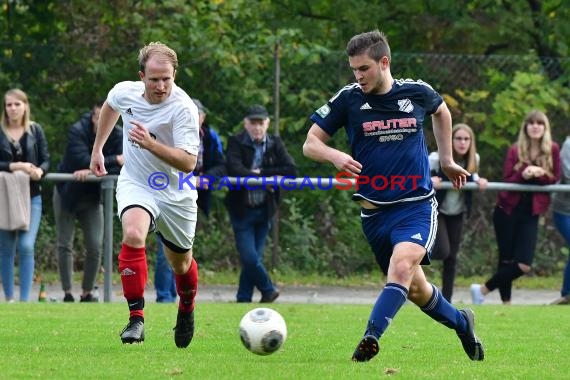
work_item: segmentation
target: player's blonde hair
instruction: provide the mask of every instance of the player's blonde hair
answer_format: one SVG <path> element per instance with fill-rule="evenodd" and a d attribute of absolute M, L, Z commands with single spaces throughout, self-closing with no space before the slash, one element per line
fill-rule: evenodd
<path fill-rule="evenodd" d="M 7 131 L 9 121 L 6 109 L 6 97 L 11 96 L 15 98 L 24 103 L 25 107 L 25 111 L 19 124 L 25 128 L 26 132 L 30 130 L 31 121 L 30 118 L 30 107 L 28 97 L 26 93 L 19 89 L 15 88 L 7 91 L 3 98 L 3 110 L 0 122 L 2 130 L 6 133 Z"/>
<path fill-rule="evenodd" d="M 152 42 L 140 49 L 138 57 L 139 66 L 141 72 L 145 73 L 146 64 L 150 57 L 154 55 L 160 55 L 164 57 L 168 62 L 172 64 L 175 72 L 178 67 L 178 61 L 176 52 L 172 49 L 166 45 L 160 42 Z"/>
<path fill-rule="evenodd" d="M 553 165 L 552 152 L 552 139 L 549 121 L 545 113 L 538 110 L 533 110 L 528 113 L 523 121 L 519 131 L 517 143 L 518 149 L 518 161 L 514 168 L 516 169 L 520 168 L 523 164 L 535 164 L 543 168 L 549 176 L 552 176 Z M 530 150 L 531 140 L 528 135 L 527 128 L 528 124 L 532 123 L 537 122 L 544 125 L 545 129 L 540 142 L 540 152 L 534 163 L 532 161 L 530 155 Z"/>

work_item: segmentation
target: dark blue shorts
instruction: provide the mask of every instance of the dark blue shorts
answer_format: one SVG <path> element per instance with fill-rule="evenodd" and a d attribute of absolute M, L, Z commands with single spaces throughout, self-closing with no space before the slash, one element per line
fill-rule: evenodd
<path fill-rule="evenodd" d="M 401 242 L 413 242 L 425 248 L 427 253 L 421 261 L 421 265 L 429 265 L 431 252 L 436 237 L 437 227 L 437 201 L 433 198 L 411 202 L 404 202 L 379 208 L 373 210 L 361 209 L 361 218 L 363 231 L 374 253 L 376 260 L 384 274 L 387 274 L 390 260 L 394 246 Z"/>

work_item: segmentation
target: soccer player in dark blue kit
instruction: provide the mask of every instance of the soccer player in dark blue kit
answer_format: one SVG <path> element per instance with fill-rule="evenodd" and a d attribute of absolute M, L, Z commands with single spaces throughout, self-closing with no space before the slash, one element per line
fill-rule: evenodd
<path fill-rule="evenodd" d="M 427 281 L 421 265 L 428 265 L 437 229 L 437 205 L 430 177 L 428 155 L 423 129 L 425 117 L 431 115 L 434 135 L 437 143 L 442 169 L 457 189 L 463 186 L 469 173 L 453 161 L 451 137 L 452 123 L 450 113 L 441 96 L 425 82 L 410 80 L 394 80 L 390 70 L 391 57 L 389 45 L 384 34 L 376 30 L 354 36 L 347 45 L 349 63 L 357 82 L 344 87 L 310 117 L 313 122 L 303 147 L 304 155 L 319 162 L 330 162 L 340 171 L 352 173 L 359 184 L 351 199 L 360 203 L 362 228 L 381 269 L 386 276 L 386 285 L 375 302 L 364 334 L 351 359 L 358 362 L 370 361 L 379 351 L 379 340 L 407 298 L 431 318 L 456 331 L 466 353 L 471 360 L 484 360 L 483 345 L 474 333 L 474 314 L 470 309 L 459 310 L 447 301 L 436 287 Z M 346 131 L 352 152 L 352 156 L 327 145 L 333 134 L 343 127 Z"/>

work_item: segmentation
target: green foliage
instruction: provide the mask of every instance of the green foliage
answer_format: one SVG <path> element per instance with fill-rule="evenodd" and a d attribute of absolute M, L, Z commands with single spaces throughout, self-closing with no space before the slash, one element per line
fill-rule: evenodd
<path fill-rule="evenodd" d="M 492 144 L 494 140 L 495 136 L 511 136 L 511 141 L 515 141 L 526 113 L 534 109 L 538 109 L 547 112 L 551 109 L 558 109 L 564 112 L 568 110 L 568 104 L 565 98 L 564 93 L 570 94 L 570 92 L 566 91 L 557 83 L 548 80 L 543 74 L 535 73 L 516 72 L 513 78 L 509 78 L 504 81 L 509 85 L 501 91 L 497 91 L 492 104 L 494 112 L 488 120 L 497 130 L 489 129 L 484 130 L 479 136 L 481 141 Z M 509 144 L 501 144 L 497 146 L 503 148 Z"/>
<path fill-rule="evenodd" d="M 215 271 L 220 270 L 237 270 L 239 267 L 239 257 L 235 248 L 233 233 L 230 221 L 226 211 L 221 202 L 214 205 L 211 215 L 207 218 L 200 212 L 198 222 L 196 229 L 196 238 L 193 251 L 202 269 Z"/>
<path fill-rule="evenodd" d="M 305 209 L 303 201 L 292 194 L 288 194 L 285 198 L 283 202 L 286 215 L 283 213 L 279 219 L 280 231 L 282 237 L 280 240 L 280 246 L 284 248 L 284 252 L 280 252 L 280 256 L 285 262 L 283 267 L 288 266 L 309 273 L 321 270 L 322 262 L 318 258 L 315 251 L 318 249 L 316 246 L 319 240 L 317 232 L 314 228 L 315 222 L 313 216 L 306 216 Z"/>

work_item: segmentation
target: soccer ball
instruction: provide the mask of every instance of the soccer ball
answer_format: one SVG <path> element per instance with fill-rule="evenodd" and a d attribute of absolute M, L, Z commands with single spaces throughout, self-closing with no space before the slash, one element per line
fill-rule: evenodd
<path fill-rule="evenodd" d="M 244 314 L 239 326 L 240 337 L 243 344 L 249 351 L 259 355 L 269 355 L 280 349 L 285 341 L 287 336 L 287 329 L 286 324 L 282 316 L 275 310 L 268 308 L 256 308 Z"/>

